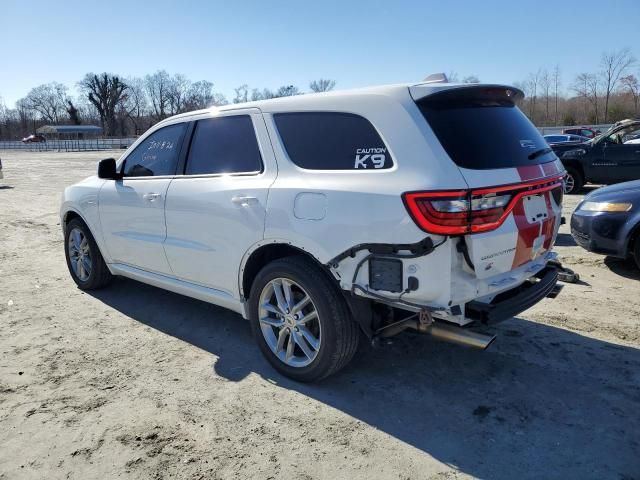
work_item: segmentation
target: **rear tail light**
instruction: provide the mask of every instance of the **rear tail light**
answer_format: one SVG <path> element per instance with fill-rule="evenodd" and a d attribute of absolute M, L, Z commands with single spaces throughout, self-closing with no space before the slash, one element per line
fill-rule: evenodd
<path fill-rule="evenodd" d="M 540 181 L 485 189 L 429 192 L 410 192 L 403 195 L 405 205 L 415 223 L 426 232 L 444 235 L 456 235 L 485 232 L 496 229 L 502 224 L 517 202 L 525 195 L 534 195 L 562 188 L 561 176 Z"/>

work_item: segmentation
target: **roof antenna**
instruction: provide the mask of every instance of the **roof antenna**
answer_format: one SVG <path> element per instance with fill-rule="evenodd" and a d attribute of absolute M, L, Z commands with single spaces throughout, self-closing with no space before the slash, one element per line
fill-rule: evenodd
<path fill-rule="evenodd" d="M 448 83 L 448 81 L 447 76 L 443 73 L 435 73 L 426 77 L 423 81 L 425 83 Z"/>

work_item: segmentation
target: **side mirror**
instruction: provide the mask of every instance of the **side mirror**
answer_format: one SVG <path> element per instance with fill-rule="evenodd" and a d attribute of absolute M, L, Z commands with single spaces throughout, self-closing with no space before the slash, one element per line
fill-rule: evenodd
<path fill-rule="evenodd" d="M 120 176 L 116 170 L 116 160 L 113 158 L 108 158 L 100 161 L 98 165 L 98 177 L 102 179 L 106 179 L 115 180 L 120 178 Z"/>

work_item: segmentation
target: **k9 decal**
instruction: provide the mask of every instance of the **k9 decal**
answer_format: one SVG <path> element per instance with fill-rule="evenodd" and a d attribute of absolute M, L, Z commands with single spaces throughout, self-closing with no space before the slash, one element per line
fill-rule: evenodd
<path fill-rule="evenodd" d="M 364 168 L 371 168 L 379 169 L 385 166 L 387 152 L 386 148 L 357 148 L 354 166 L 355 169 Z"/>

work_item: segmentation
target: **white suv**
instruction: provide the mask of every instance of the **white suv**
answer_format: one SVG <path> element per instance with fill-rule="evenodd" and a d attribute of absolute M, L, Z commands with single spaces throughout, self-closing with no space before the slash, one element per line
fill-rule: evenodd
<path fill-rule="evenodd" d="M 560 224 L 563 167 L 534 126 L 514 104 L 523 94 L 513 87 L 426 82 L 290 97 L 215 108 L 173 116 L 152 127 L 118 159 L 101 160 L 97 175 L 65 189 L 61 212 L 68 266 L 74 281 L 84 290 L 102 287 L 116 274 L 228 308 L 249 319 L 259 347 L 276 369 L 294 379 L 311 382 L 337 371 L 351 360 L 362 332 L 373 341 L 412 328 L 446 339 L 485 348 L 494 338 L 468 328 L 503 320 L 556 293 L 558 272 L 552 247 Z"/>

